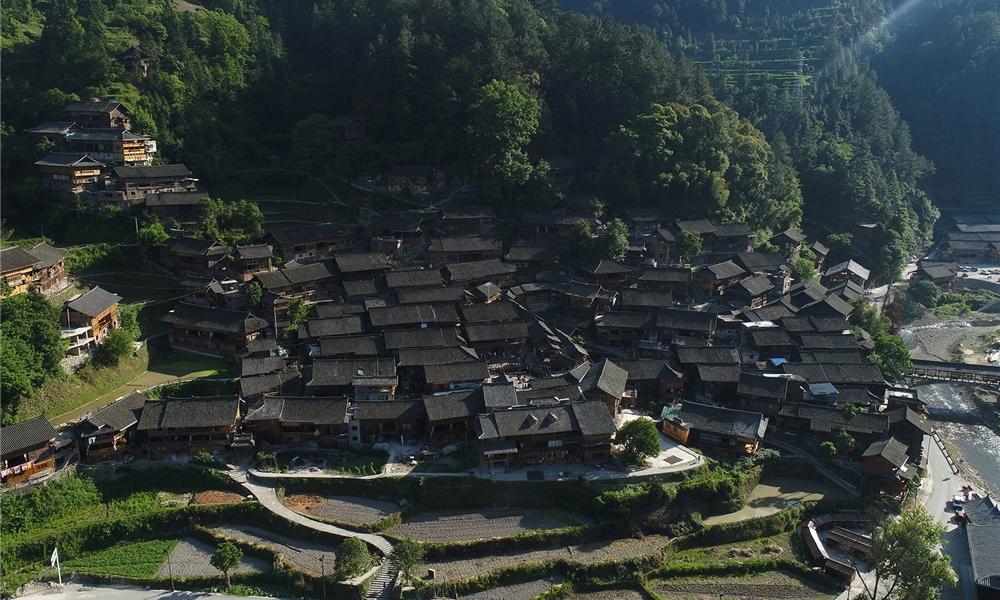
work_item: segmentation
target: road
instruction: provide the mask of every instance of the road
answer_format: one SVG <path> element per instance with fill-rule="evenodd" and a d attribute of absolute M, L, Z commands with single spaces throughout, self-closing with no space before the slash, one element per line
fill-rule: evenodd
<path fill-rule="evenodd" d="M 134 586 L 112 585 L 103 585 L 98 587 L 73 583 L 67 583 L 62 589 L 54 585 L 50 587 L 40 585 L 28 588 L 25 593 L 17 598 L 23 598 L 51 600 L 248 600 L 265 599 L 258 596 L 238 596 L 191 591 L 149 590 Z"/>
<path fill-rule="evenodd" d="M 965 482 L 960 475 L 954 475 L 941 449 L 933 442 L 929 445 L 928 476 L 932 483 L 932 487 L 924 503 L 925 508 L 932 517 L 946 526 L 947 530 L 942 537 L 942 552 L 951 558 L 952 565 L 959 578 L 958 584 L 955 588 L 945 589 L 942 596 L 943 600 L 975 600 L 975 589 L 971 566 L 971 559 L 964 529 L 950 521 L 953 514 L 948 507 L 948 501 L 958 493 Z"/>

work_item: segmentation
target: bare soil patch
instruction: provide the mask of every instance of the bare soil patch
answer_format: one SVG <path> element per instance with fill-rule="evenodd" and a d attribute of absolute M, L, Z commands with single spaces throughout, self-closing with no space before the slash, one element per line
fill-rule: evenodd
<path fill-rule="evenodd" d="M 465 596 L 462 596 L 462 600 L 500 600 L 529 599 L 537 597 L 553 586 L 561 581 L 561 577 L 550 577 L 545 579 L 540 579 L 522 583 L 503 586 Z"/>
<path fill-rule="evenodd" d="M 174 578 L 202 577 L 223 577 L 222 573 L 210 564 L 210 559 L 216 549 L 215 545 L 191 538 L 186 538 L 181 540 L 170 554 L 169 565 L 165 562 L 157 575 L 161 578 L 167 578 L 171 572 Z M 244 556 L 240 565 L 229 573 L 234 574 L 268 572 L 272 569 L 268 561 L 252 556 Z"/>
<path fill-rule="evenodd" d="M 245 498 L 241 495 L 233 492 L 229 492 L 209 490 L 197 493 L 194 497 L 193 503 L 197 505 L 209 505 L 226 504 L 242 502 Z"/>
<path fill-rule="evenodd" d="M 390 502 L 374 500 L 361 497 L 342 496 L 293 495 L 285 498 L 284 503 L 293 510 L 303 515 L 323 520 L 356 527 L 371 525 L 400 510 L 398 506 Z"/>
<path fill-rule="evenodd" d="M 401 537 L 407 537 L 426 542 L 468 541 L 512 536 L 529 531 L 553 529 L 585 523 L 584 519 L 561 511 L 524 509 L 493 509 L 471 512 L 426 512 L 417 514 L 406 522 L 391 528 L 388 533 Z"/>
<path fill-rule="evenodd" d="M 483 575 L 501 569 L 513 567 L 523 564 L 562 560 L 583 565 L 588 565 L 661 552 L 669 540 L 666 536 L 650 535 L 640 539 L 631 538 L 592 543 L 564 548 L 529 551 L 505 555 L 494 555 L 474 558 L 429 562 L 423 566 L 436 570 L 436 577 L 443 581 L 467 579 Z"/>
<path fill-rule="evenodd" d="M 655 580 L 650 583 L 651 587 L 665 597 L 678 600 L 716 600 L 720 593 L 727 596 L 760 598 L 816 600 L 827 600 L 837 595 L 831 590 L 825 590 L 803 582 L 785 573 L 776 571 L 745 576 L 705 576 L 659 580 Z"/>
<path fill-rule="evenodd" d="M 335 563 L 336 553 L 336 546 L 302 538 L 287 536 L 264 529 L 250 526 L 238 525 L 228 525 L 214 529 L 215 532 L 227 538 L 247 543 L 251 543 L 269 547 L 282 555 L 287 560 L 303 571 L 315 575 L 320 575 L 323 571 L 322 561 L 326 562 L 326 571 L 332 570 Z"/>
<path fill-rule="evenodd" d="M 590 592 L 586 592 L 574 593 L 568 597 L 568 600 L 646 600 L 646 595 L 638 590 L 623 588 L 617 588 Z"/>

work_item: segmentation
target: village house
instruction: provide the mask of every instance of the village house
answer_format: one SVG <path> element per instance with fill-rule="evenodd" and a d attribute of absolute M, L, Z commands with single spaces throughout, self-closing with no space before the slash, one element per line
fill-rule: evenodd
<path fill-rule="evenodd" d="M 117 400 L 113 403 L 91 414 L 78 423 L 73 429 L 79 441 L 79 451 L 83 461 L 89 463 L 120 459 L 128 453 L 130 444 L 134 441 L 136 429 L 143 408 L 148 399 L 142 393 L 134 392 Z"/>
<path fill-rule="evenodd" d="M 446 263 L 454 263 L 478 261 L 500 258 L 500 244 L 494 239 L 489 237 L 469 236 L 467 237 L 459 237 L 437 238 L 431 239 L 426 251 L 426 260 L 431 266 L 439 267 Z"/>
<path fill-rule="evenodd" d="M 723 262 L 702 267 L 694 271 L 692 278 L 693 287 L 704 296 L 720 296 L 747 275 L 746 271 L 732 260 L 728 260 Z"/>
<path fill-rule="evenodd" d="M 276 253 L 286 261 L 307 262 L 332 257 L 336 252 L 340 252 L 350 249 L 353 245 L 354 232 L 332 224 L 313 224 L 286 228 L 270 231 L 268 236 L 273 243 Z"/>
<path fill-rule="evenodd" d="M 113 128 L 127 130 L 131 128 L 131 123 L 129 113 L 122 104 L 114 100 L 106 100 L 102 101 L 96 100 L 71 102 L 65 106 L 62 112 L 65 119 L 76 123 L 82 127 L 101 128 Z"/>
<path fill-rule="evenodd" d="M 755 235 L 745 223 L 728 223 L 717 226 L 712 236 L 712 252 L 719 254 L 746 252 L 752 252 L 754 247 Z"/>
<path fill-rule="evenodd" d="M 958 266 L 954 263 L 945 263 L 921 261 L 916 272 L 912 275 L 914 280 L 919 280 L 923 279 L 928 280 L 941 287 L 949 290 L 957 278 Z"/>
<path fill-rule="evenodd" d="M 403 444 L 413 444 L 426 430 L 426 417 L 421 400 L 393 400 L 381 402 L 359 402 L 352 407 L 349 419 L 349 431 L 350 441 L 353 446 L 389 442 Z"/>
<path fill-rule="evenodd" d="M 146 213 L 159 218 L 164 222 L 175 220 L 180 224 L 188 224 L 198 222 L 201 202 L 207 195 L 203 192 L 195 191 L 175 192 L 165 191 L 163 192 L 154 192 L 146 194 L 144 200 Z"/>
<path fill-rule="evenodd" d="M 389 358 L 365 358 L 361 359 L 329 360 L 313 360 L 311 375 L 306 384 L 307 392 L 314 396 L 348 396 L 359 402 L 384 402 L 394 400 L 398 383 L 395 359 Z"/>
<path fill-rule="evenodd" d="M 501 287 L 508 287 L 514 283 L 515 267 L 501 262 L 497 259 L 489 259 L 487 260 L 446 264 L 442 270 L 442 275 L 447 284 L 463 287 L 469 289 L 489 281 Z"/>
<path fill-rule="evenodd" d="M 578 222 L 582 219 L 587 220 L 580 215 L 572 214 L 562 210 L 554 210 L 543 212 L 526 212 L 521 215 L 520 237 L 527 240 L 549 244 L 563 244 L 571 241 L 576 233 Z"/>
<path fill-rule="evenodd" d="M 726 291 L 726 295 L 734 301 L 738 306 L 747 307 L 754 309 L 764 306 L 769 300 L 775 289 L 775 287 L 770 278 L 764 275 L 756 275 L 739 280 L 736 284 L 730 287 Z"/>
<path fill-rule="evenodd" d="M 143 406 L 137 428 L 143 450 L 149 456 L 180 452 L 193 453 L 200 451 L 224 450 L 229 446 L 240 417 L 240 402 L 238 396 L 228 396 L 184 398 L 172 398 L 161 400 L 147 400 Z"/>
<path fill-rule="evenodd" d="M 601 286 L 608 289 L 613 289 L 625 286 L 627 282 L 633 279 L 635 272 L 633 269 L 619 262 L 605 259 L 601 259 L 593 263 L 588 264 L 578 269 L 581 275 L 584 280 Z"/>
<path fill-rule="evenodd" d="M 685 267 L 677 267 L 673 268 L 661 268 L 644 270 L 636 281 L 636 288 L 644 290 L 652 290 L 672 293 L 673 298 L 685 299 L 690 297 L 691 293 L 692 269 Z"/>
<path fill-rule="evenodd" d="M 56 196 L 64 198 L 71 198 L 77 195 L 92 192 L 96 192 L 103 182 L 102 169 L 105 165 L 101 162 L 84 153 L 49 153 L 35 163 L 41 177 L 43 189 Z"/>
<path fill-rule="evenodd" d="M 866 284 L 870 276 L 870 270 L 869 270 L 853 260 L 848 260 L 833 266 L 826 270 L 822 279 L 822 284 L 829 288 L 844 281 L 849 281 L 863 288 Z"/>
<path fill-rule="evenodd" d="M 72 121 L 46 121 L 33 128 L 28 131 L 30 141 L 36 148 L 40 142 L 46 141 L 51 142 L 53 149 L 63 149 L 66 136 L 71 132 L 78 129 L 78 125 Z"/>
<path fill-rule="evenodd" d="M 344 397 L 319 397 L 265 396 L 259 405 L 249 411 L 243 422 L 243 431 L 252 434 L 258 446 L 263 442 L 270 445 L 297 447 L 347 447 L 347 421 L 348 399 Z"/>
<path fill-rule="evenodd" d="M 996 542 L 1000 537 L 1000 506 L 997 499 L 988 495 L 982 498 L 974 498 L 964 504 L 964 511 L 968 522 L 965 527 L 965 535 L 969 548 L 971 573 L 977 600 L 997 600 L 1000 596 L 1000 555 L 996 551 Z"/>
<path fill-rule="evenodd" d="M 63 327 L 61 336 L 68 341 L 67 354 L 78 355 L 88 353 L 101 343 L 106 335 L 119 325 L 118 303 L 123 299 L 119 296 L 106 291 L 98 286 L 66 302 L 60 320 Z"/>
<path fill-rule="evenodd" d="M 399 269 L 386 272 L 384 275 L 384 279 L 387 289 L 393 292 L 397 292 L 401 290 L 405 290 L 425 288 L 442 288 L 443 282 L 440 271 L 436 269 Z"/>
<path fill-rule="evenodd" d="M 664 399 L 676 399 L 684 390 L 684 376 L 679 367 L 675 367 L 670 364 L 670 360 L 662 358 L 644 358 L 642 359 L 616 359 L 616 363 L 627 373 L 626 387 L 635 391 L 638 402 L 658 402 Z"/>
<path fill-rule="evenodd" d="M 29 420 L 3 427 L 3 434 L 0 438 L 0 479 L 4 484 L 13 485 L 41 477 L 55 471 L 56 463 L 52 445 L 58 436 L 50 423 L 44 417 L 40 416 Z"/>
<path fill-rule="evenodd" d="M 426 194 L 443 186 L 447 181 L 447 171 L 437 167 L 424 165 L 396 165 L 391 167 L 383 173 L 386 191 L 397 194 L 405 192 L 416 194 Z"/>
<path fill-rule="evenodd" d="M 206 277 L 212 277 L 217 268 L 222 266 L 223 261 L 228 257 L 229 252 L 226 247 L 212 240 L 186 237 L 181 237 L 172 240 L 161 248 L 161 261 L 163 265 L 183 276 Z"/>
<path fill-rule="evenodd" d="M 456 326 L 459 322 L 459 316 L 453 305 L 443 304 L 415 304 L 390 307 L 374 307 L 369 309 L 368 314 L 371 325 L 375 330 L 406 329 L 417 327 L 422 329 L 434 326 Z"/>
<path fill-rule="evenodd" d="M 39 261 L 33 256 L 19 246 L 13 246 L 0 251 L 0 266 L 4 282 L 8 287 L 11 295 L 27 292 L 34 284 L 34 265 Z"/>
<path fill-rule="evenodd" d="M 503 258 L 505 262 L 513 264 L 517 269 L 517 277 L 519 281 L 528 282 L 533 282 L 542 271 L 554 270 L 558 267 L 560 260 L 559 253 L 557 249 L 549 245 L 520 241 L 510 246 L 507 253 Z"/>
<path fill-rule="evenodd" d="M 474 423 L 478 415 L 486 411 L 482 386 L 477 388 L 426 395 L 422 398 L 424 411 L 427 417 L 427 437 L 430 442 L 440 445 L 465 442 L 475 439 Z"/>
<path fill-rule="evenodd" d="M 626 209 L 624 220 L 631 233 L 636 236 L 642 236 L 650 234 L 662 227 L 665 221 L 661 210 L 657 208 L 637 208 L 635 209 Z"/>
<path fill-rule="evenodd" d="M 112 165 L 149 165 L 156 153 L 156 142 L 148 136 L 114 128 L 82 128 L 68 132 L 64 139 L 66 151 L 82 153 L 90 156 L 94 159 Z"/>
<path fill-rule="evenodd" d="M 267 322 L 246 312 L 220 309 L 195 305 L 182 302 L 160 319 L 168 326 L 168 338 L 171 348 L 178 351 L 227 357 L 237 356 L 245 353 L 250 342 L 258 338 L 268 326 Z"/>
<path fill-rule="evenodd" d="M 865 449 L 862 458 L 862 486 L 869 491 L 880 491 L 901 502 L 906 497 L 908 489 L 908 483 L 918 474 L 915 466 L 908 463 L 907 446 L 894 437 L 890 436 L 874 442 Z"/>
<path fill-rule="evenodd" d="M 492 208 L 488 206 L 465 205 L 442 209 L 438 227 L 444 236 L 474 236 L 493 237 L 495 230 L 496 215 Z"/>
<path fill-rule="evenodd" d="M 27 292 L 30 287 L 34 287 L 41 295 L 49 296 L 64 289 L 67 283 L 64 263 L 65 251 L 42 242 L 27 250 L 14 246 L 0 251 L 0 275 L 9 287 L 11 295 Z"/>
<path fill-rule="evenodd" d="M 271 271 L 255 273 L 254 277 L 272 297 L 266 304 L 274 305 L 276 296 L 285 300 L 300 299 L 311 301 L 334 299 L 339 293 L 340 288 L 337 284 L 337 278 L 331 261 L 321 261 L 300 265 L 296 264 Z"/>
<path fill-rule="evenodd" d="M 413 348 L 440 348 L 457 346 L 461 345 L 456 328 L 437 328 L 394 330 L 385 331 L 383 336 L 386 349 L 390 351 Z"/>
<path fill-rule="evenodd" d="M 447 364 L 431 364 L 423 366 L 423 377 L 425 389 L 428 393 L 468 389 L 474 389 L 480 386 L 489 379 L 489 372 L 486 363 L 481 361 L 464 361 Z"/>
<path fill-rule="evenodd" d="M 266 244 L 255 244 L 257 245 L 237 246 L 236 248 L 235 265 L 240 277 L 238 278 L 243 282 L 250 281 L 256 275 L 260 273 L 266 273 L 277 270 L 272 263 L 273 254 L 273 250 L 271 246 Z"/>
<path fill-rule="evenodd" d="M 616 428 L 613 420 L 604 403 L 597 401 L 581 401 L 547 406 L 528 406 L 497 410 L 478 416 L 474 424 L 476 437 L 479 442 L 484 462 L 489 469 L 508 468 L 537 464 L 552 464 L 578 462 L 590 465 L 606 463 L 611 460 L 611 444 Z"/>
<path fill-rule="evenodd" d="M 531 338 L 528 326 L 524 321 L 510 321 L 497 323 L 464 323 L 465 338 L 469 346 L 482 356 L 515 358 L 525 350 Z"/>
<path fill-rule="evenodd" d="M 161 192 L 189 192 L 196 191 L 197 180 L 186 166 L 182 164 L 171 164 L 167 165 L 139 166 L 119 166 L 114 169 L 113 176 L 116 192 L 116 201 L 130 205 L 143 204 L 147 194 Z"/>
<path fill-rule="evenodd" d="M 794 257 L 798 257 L 806 241 L 806 237 L 800 229 L 796 228 L 790 228 L 771 237 L 769 241 L 777 247 L 784 256 Z"/>
<path fill-rule="evenodd" d="M 385 255 L 375 252 L 368 253 L 351 253 L 335 254 L 333 260 L 338 273 L 343 281 L 356 280 L 372 281 L 379 278 L 392 267 Z"/>
<path fill-rule="evenodd" d="M 756 453 L 768 427 L 768 419 L 761 414 L 686 401 L 682 403 L 664 408 L 662 415 L 663 433 L 685 445 L 719 451 L 736 455 L 751 455 Z"/>

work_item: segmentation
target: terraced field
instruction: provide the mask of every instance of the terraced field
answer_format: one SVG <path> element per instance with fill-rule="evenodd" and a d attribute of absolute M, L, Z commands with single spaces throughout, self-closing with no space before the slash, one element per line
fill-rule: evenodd
<path fill-rule="evenodd" d="M 399 512 L 399 507 L 393 503 L 352 496 L 325 496 L 300 494 L 286 497 L 284 503 L 293 510 L 308 517 L 354 527 L 364 527 L 375 523 L 395 512 Z"/>
<path fill-rule="evenodd" d="M 674 600 L 715 600 L 723 593 L 728 597 L 741 597 L 807 600 L 830 600 L 838 594 L 834 591 L 822 589 L 781 572 L 768 572 L 743 577 L 737 576 L 703 576 L 652 581 L 649 586 L 662 596 Z"/>
<path fill-rule="evenodd" d="M 250 526 L 238 525 L 228 525 L 212 530 L 226 538 L 246 543 L 251 543 L 266 546 L 280 553 L 290 562 L 305 572 L 315 575 L 320 575 L 323 571 L 322 561 L 326 561 L 326 569 L 331 569 L 335 562 L 335 546 L 301 538 L 282 535 L 263 529 Z"/>
<path fill-rule="evenodd" d="M 494 555 L 472 558 L 442 561 L 433 561 L 425 563 L 423 567 L 435 569 L 437 578 L 444 581 L 469 579 L 498 570 L 525 564 L 561 560 L 587 565 L 640 556 L 660 552 L 666 545 L 669 539 L 665 536 L 652 535 L 639 539 L 624 539 L 593 543 L 556 549 L 528 551 L 505 555 Z"/>
<path fill-rule="evenodd" d="M 389 534 L 400 537 L 407 537 L 425 542 L 448 542 L 477 540 L 512 536 L 529 531 L 553 529 L 585 523 L 583 519 L 572 514 L 554 510 L 510 509 L 499 509 L 470 512 L 431 512 L 419 513 L 405 522 L 388 530 Z"/>
<path fill-rule="evenodd" d="M 499 600 L 528 599 L 537 597 L 556 584 L 560 582 L 561 579 L 557 577 L 551 577 L 544 579 L 540 579 L 522 583 L 503 586 L 465 596 L 462 596 L 462 600 Z"/>
<path fill-rule="evenodd" d="M 647 596 L 643 593 L 637 590 L 625 588 L 610 589 L 591 592 L 584 592 L 574 593 L 569 596 L 567 600 L 647 600 Z M 673 596 L 666 596 L 672 600 L 676 597 Z"/>
<path fill-rule="evenodd" d="M 215 546 L 195 539 L 185 538 L 176 545 L 170 555 L 169 564 L 165 563 L 159 570 L 158 577 L 166 578 L 171 575 L 176 578 L 213 577 L 222 577 L 221 572 L 210 564 L 210 559 L 215 550 Z M 269 572 L 271 568 L 269 562 L 260 558 L 251 556 L 244 556 L 241 564 L 230 572 L 231 575 L 249 573 Z"/>

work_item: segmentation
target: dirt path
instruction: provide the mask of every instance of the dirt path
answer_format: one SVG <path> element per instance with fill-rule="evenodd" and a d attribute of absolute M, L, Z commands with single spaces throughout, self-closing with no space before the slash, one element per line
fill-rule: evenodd
<path fill-rule="evenodd" d="M 508 555 L 495 555 L 457 560 L 428 562 L 424 566 L 435 570 L 437 578 L 444 581 L 453 580 L 462 580 L 486 574 L 501 569 L 513 567 L 518 565 L 556 560 L 562 560 L 587 565 L 660 552 L 668 542 L 667 536 L 651 535 L 641 539 L 629 538 L 567 547 L 558 549 L 529 551 Z"/>

